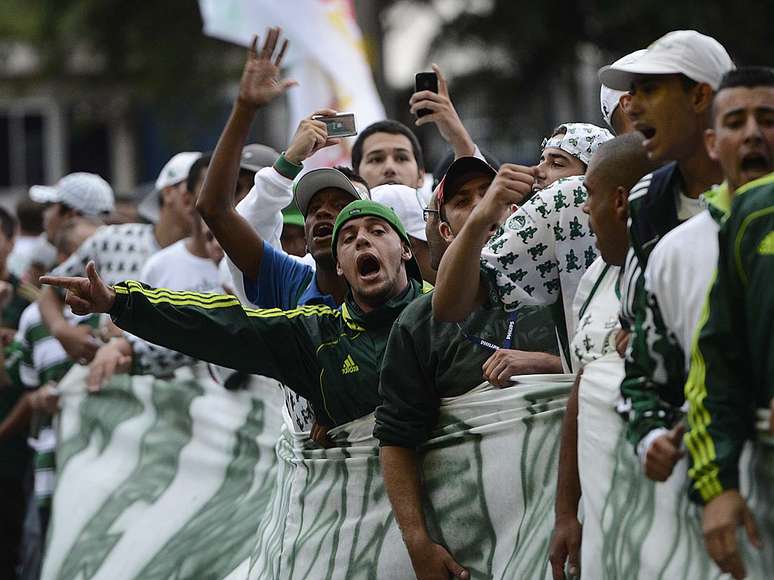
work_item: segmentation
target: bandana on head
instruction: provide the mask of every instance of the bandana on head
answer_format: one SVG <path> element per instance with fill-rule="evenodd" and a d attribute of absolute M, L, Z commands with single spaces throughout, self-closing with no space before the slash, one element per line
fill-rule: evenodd
<path fill-rule="evenodd" d="M 601 144 L 613 138 L 612 133 L 606 129 L 592 124 L 584 123 L 567 123 L 560 125 L 558 129 L 564 128 L 566 132 L 562 134 L 558 134 L 543 140 L 541 152 L 548 147 L 558 148 L 579 159 L 587 166 L 591 158 Z"/>

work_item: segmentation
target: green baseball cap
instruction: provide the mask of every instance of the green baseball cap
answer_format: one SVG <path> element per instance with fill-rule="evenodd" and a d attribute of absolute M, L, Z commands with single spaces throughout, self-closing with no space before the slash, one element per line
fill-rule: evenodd
<path fill-rule="evenodd" d="M 380 203 L 370 200 L 356 200 L 344 207 L 337 217 L 334 225 L 332 237 L 332 254 L 335 260 L 337 256 L 337 241 L 339 233 L 344 224 L 350 220 L 368 216 L 381 219 L 388 223 L 404 242 L 411 246 L 409 237 L 397 214 L 390 208 Z M 423 281 L 418 263 L 412 252 L 412 257 L 406 264 L 407 275 L 423 284 Z"/>

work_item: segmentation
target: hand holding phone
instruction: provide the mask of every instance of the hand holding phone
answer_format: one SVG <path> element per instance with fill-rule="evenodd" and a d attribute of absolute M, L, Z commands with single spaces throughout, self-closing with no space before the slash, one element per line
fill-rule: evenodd
<path fill-rule="evenodd" d="M 415 74 L 415 93 L 422 91 L 430 91 L 438 94 L 438 78 L 436 72 L 421 72 Z M 426 108 L 417 110 L 416 115 L 418 118 L 432 113 L 432 111 Z"/>

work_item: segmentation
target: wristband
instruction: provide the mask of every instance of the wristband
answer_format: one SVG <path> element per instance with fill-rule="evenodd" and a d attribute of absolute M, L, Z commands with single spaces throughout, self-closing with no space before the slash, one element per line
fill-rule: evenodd
<path fill-rule="evenodd" d="M 289 161 L 285 156 L 284 150 L 274 164 L 273 167 L 279 174 L 288 179 L 293 180 L 300 173 L 303 168 L 303 164 L 296 164 Z"/>

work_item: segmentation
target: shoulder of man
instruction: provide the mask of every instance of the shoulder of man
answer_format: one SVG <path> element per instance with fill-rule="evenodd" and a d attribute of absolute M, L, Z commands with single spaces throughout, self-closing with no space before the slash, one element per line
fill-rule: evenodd
<path fill-rule="evenodd" d="M 645 176 L 632 188 L 629 198 L 629 231 L 631 244 L 642 265 L 646 265 L 650 252 L 663 235 L 678 225 L 676 201 L 674 194 L 675 180 L 679 178 L 679 174 L 676 163 L 672 162 Z"/>

